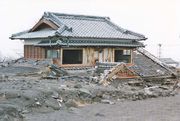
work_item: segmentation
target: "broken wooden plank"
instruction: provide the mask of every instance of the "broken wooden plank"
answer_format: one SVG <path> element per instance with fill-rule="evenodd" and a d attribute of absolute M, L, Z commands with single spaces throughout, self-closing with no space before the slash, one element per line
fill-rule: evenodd
<path fill-rule="evenodd" d="M 98 83 L 105 85 L 105 86 L 111 83 L 109 82 L 112 81 L 117 78 L 129 78 L 127 77 L 134 78 L 139 78 L 139 76 L 133 71 L 129 69 L 125 63 L 120 63 L 118 64 L 114 67 L 109 70 L 103 71 L 105 72 L 101 75 L 100 80 L 100 82 Z"/>

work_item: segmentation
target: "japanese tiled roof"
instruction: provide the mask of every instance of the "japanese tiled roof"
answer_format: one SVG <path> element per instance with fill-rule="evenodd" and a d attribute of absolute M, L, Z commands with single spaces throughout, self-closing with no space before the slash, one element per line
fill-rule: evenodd
<path fill-rule="evenodd" d="M 83 15 L 61 14 L 59 13 L 45 12 L 41 19 L 42 20 L 46 20 L 51 22 L 57 26 L 59 28 L 55 29 L 45 29 L 37 31 L 30 31 L 33 29 L 15 34 L 14 34 L 9 38 L 14 39 L 23 39 L 40 38 L 44 38 L 56 36 L 63 37 L 82 38 L 86 38 L 105 39 L 117 39 L 122 40 L 120 39 L 127 40 L 144 40 L 146 39 L 144 35 L 139 34 L 122 28 L 113 23 L 109 18 L 110 17 L 89 16 Z"/>
<path fill-rule="evenodd" d="M 156 77 L 163 76 L 167 76 L 171 75 L 171 72 L 166 69 L 146 56 L 142 54 L 138 53 L 135 53 L 134 56 L 134 66 L 131 67 L 131 69 L 135 71 L 137 73 L 142 77 L 152 77 L 150 76 Z"/>

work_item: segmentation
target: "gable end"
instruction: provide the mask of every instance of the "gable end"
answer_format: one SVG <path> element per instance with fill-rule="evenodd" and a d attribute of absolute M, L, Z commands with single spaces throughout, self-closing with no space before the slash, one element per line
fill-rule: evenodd
<path fill-rule="evenodd" d="M 44 19 L 42 19 L 29 31 L 32 32 L 37 31 L 42 29 L 49 28 L 56 30 L 58 29 L 58 26 L 52 22 Z"/>

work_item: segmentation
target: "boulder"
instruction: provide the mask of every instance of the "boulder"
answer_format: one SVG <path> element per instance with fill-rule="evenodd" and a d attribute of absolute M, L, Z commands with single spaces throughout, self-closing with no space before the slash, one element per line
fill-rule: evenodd
<path fill-rule="evenodd" d="M 50 107 L 55 110 L 59 110 L 60 108 L 60 106 L 57 100 L 52 98 L 49 98 L 49 99 L 45 101 L 45 105 L 46 107 Z"/>

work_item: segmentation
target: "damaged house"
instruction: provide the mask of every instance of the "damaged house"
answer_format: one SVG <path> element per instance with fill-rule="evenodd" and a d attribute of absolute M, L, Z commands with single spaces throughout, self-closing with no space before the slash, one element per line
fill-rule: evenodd
<path fill-rule="evenodd" d="M 135 76 L 148 77 L 167 76 L 171 76 L 172 72 L 162 63 L 158 60 L 154 56 L 139 47 L 145 47 L 141 41 L 148 39 L 145 36 L 122 28 L 118 26 L 111 21 L 109 17 L 89 16 L 83 15 L 61 14 L 59 13 L 45 12 L 41 19 L 30 29 L 26 31 L 14 34 L 9 38 L 13 39 L 17 39 L 24 40 L 24 59 L 35 59 L 37 60 L 52 59 L 54 63 L 61 67 L 90 67 L 95 66 L 96 62 L 107 63 L 111 63 L 122 62 L 126 64 L 117 66 L 124 69 L 115 69 L 116 74 L 120 72 L 119 76 Z M 128 68 L 125 66 L 128 65 Z"/>
<path fill-rule="evenodd" d="M 11 39 L 17 39 L 24 40 L 24 57 L 27 59 L 53 59 L 55 63 L 61 66 L 93 66 L 96 61 L 103 62 L 118 62 L 133 63 L 132 51 L 138 47 L 142 47 L 144 45 L 139 41 L 146 40 L 145 36 L 125 29 L 121 28 L 109 20 L 111 19 L 107 17 L 90 16 L 80 15 L 63 14 L 57 13 L 45 12 L 41 19 L 31 29 L 27 31 L 11 35 Z"/>

